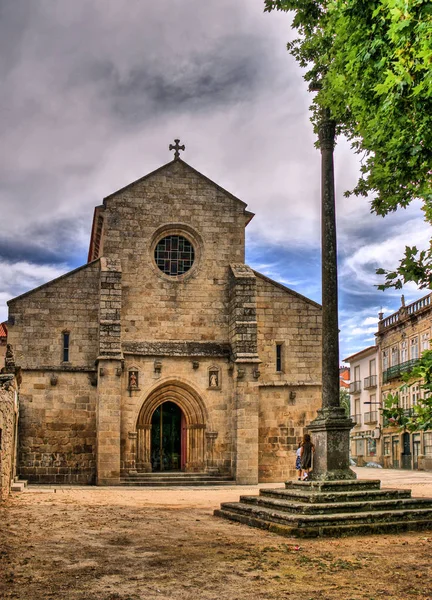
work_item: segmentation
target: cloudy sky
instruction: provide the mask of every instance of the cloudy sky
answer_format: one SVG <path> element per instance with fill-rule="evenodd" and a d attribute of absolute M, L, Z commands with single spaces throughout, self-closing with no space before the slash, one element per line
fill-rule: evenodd
<path fill-rule="evenodd" d="M 247 203 L 256 216 L 247 229 L 247 262 L 256 269 L 320 303 L 320 161 L 308 115 L 309 97 L 299 69 L 284 47 L 291 36 L 289 14 L 263 14 L 263 0 L 80 0 L 57 2 L 50 0 L 0 0 L 0 75 L 3 86 L 0 104 L 0 321 L 7 318 L 6 300 L 86 262 L 93 207 L 109 194 L 172 159 L 167 146 L 177 136 L 187 145 L 183 159 Z M 430 234 L 418 205 L 384 218 L 371 215 L 367 199 L 344 199 L 342 193 L 356 182 L 358 161 L 344 141 L 340 139 L 335 154 L 339 243 L 341 359 L 373 343 L 378 311 L 382 309 L 386 316 L 400 307 L 400 292 L 377 292 L 375 267 L 394 267 L 406 244 L 425 246 Z M 425 294 L 409 285 L 404 291 L 408 303 Z"/>

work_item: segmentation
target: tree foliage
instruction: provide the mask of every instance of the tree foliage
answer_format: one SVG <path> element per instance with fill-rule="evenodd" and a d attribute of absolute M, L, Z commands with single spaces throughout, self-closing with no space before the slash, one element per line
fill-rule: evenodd
<path fill-rule="evenodd" d="M 349 417 L 351 413 L 350 406 L 350 395 L 347 389 L 342 387 L 340 387 L 339 395 L 340 405 L 345 411 L 346 416 Z"/>
<path fill-rule="evenodd" d="M 298 38 L 288 44 L 288 50 L 306 71 L 304 77 L 312 90 L 318 90 L 312 105 L 312 122 L 317 126 L 322 109 L 327 107 L 338 125 L 338 131 L 347 137 L 355 151 L 361 155 L 361 175 L 354 189 L 345 193 L 372 197 L 371 210 L 382 217 L 400 207 L 406 207 L 415 198 L 421 199 L 426 220 L 432 224 L 432 1 L 424 0 L 265 0 L 265 11 L 280 10 L 293 12 L 293 27 L 299 34 Z M 414 281 L 422 287 L 430 286 L 432 279 L 432 249 L 419 253 L 416 248 L 407 248 L 405 257 L 394 272 L 380 271 L 387 276 L 382 287 L 399 287 L 408 280 Z"/>
<path fill-rule="evenodd" d="M 385 400 L 382 412 L 389 424 L 402 429 L 407 429 L 411 431 L 424 430 L 432 430 L 432 350 L 424 351 L 419 361 L 409 373 L 404 374 L 405 384 L 394 394 L 388 394 Z M 424 393 L 424 397 L 419 399 L 410 412 L 405 411 L 400 405 L 400 393 L 408 391 L 411 386 L 419 384 Z"/>

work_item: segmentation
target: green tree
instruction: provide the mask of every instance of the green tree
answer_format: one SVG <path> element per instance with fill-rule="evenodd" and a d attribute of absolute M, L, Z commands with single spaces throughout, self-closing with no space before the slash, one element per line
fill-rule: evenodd
<path fill-rule="evenodd" d="M 410 372 L 404 374 L 404 384 L 396 394 L 389 394 L 384 401 L 383 415 L 390 425 L 400 428 L 405 428 L 411 431 L 424 430 L 432 430 L 432 350 L 424 351 L 419 361 Z M 419 384 L 424 393 L 424 397 L 419 399 L 417 403 L 408 415 L 400 405 L 399 400 L 399 392 L 407 391 L 411 386 Z"/>
<path fill-rule="evenodd" d="M 349 417 L 350 415 L 350 396 L 348 391 L 346 388 L 340 387 L 340 393 L 339 391 L 340 399 L 340 405 L 345 411 L 346 416 Z"/>
<path fill-rule="evenodd" d="M 407 207 L 414 198 L 420 199 L 426 220 L 432 224 L 432 3 L 427 0 L 265 0 L 265 11 L 280 10 L 293 12 L 292 27 L 299 33 L 298 38 L 288 44 L 288 50 L 305 70 L 304 77 L 311 89 L 317 91 L 312 103 L 312 121 L 316 128 L 323 109 L 327 109 L 338 125 L 337 131 L 346 136 L 355 152 L 361 155 L 361 175 L 354 189 L 345 193 L 372 197 L 371 210 L 379 215 L 384 216 L 400 207 Z M 386 278 L 380 288 L 393 287 L 400 288 L 406 281 L 413 281 L 420 287 L 432 287 L 432 246 L 423 250 L 408 247 L 398 267 L 391 271 L 378 270 Z"/>

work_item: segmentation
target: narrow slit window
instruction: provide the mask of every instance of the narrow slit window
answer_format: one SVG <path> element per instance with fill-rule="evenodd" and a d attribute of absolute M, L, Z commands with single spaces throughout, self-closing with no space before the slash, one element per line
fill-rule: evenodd
<path fill-rule="evenodd" d="M 63 362 L 69 362 L 70 339 L 70 335 L 68 332 L 64 332 L 63 335 Z"/>
<path fill-rule="evenodd" d="M 281 372 L 282 370 L 282 344 L 280 343 L 276 343 L 276 370 L 277 372 Z"/>

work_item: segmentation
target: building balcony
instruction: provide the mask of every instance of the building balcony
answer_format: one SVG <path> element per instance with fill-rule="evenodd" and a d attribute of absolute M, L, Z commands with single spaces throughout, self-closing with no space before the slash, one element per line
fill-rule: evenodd
<path fill-rule="evenodd" d="M 416 314 L 430 310 L 432 306 L 432 294 L 428 294 L 428 295 L 406 306 L 401 307 L 398 312 L 394 313 L 388 317 L 379 321 L 378 327 L 378 331 L 381 332 L 409 319 L 411 317 Z"/>
<path fill-rule="evenodd" d="M 353 414 L 355 415 L 351 415 L 351 417 L 350 417 L 355 424 L 357 426 L 362 424 L 361 414 Z"/>
<path fill-rule="evenodd" d="M 350 383 L 350 385 L 349 392 L 352 394 L 360 393 L 361 391 L 361 381 L 354 381 Z"/>
<path fill-rule="evenodd" d="M 371 412 L 366 412 L 364 415 L 364 423 L 367 424 L 377 423 L 378 421 L 378 412 L 376 411 L 369 411 Z"/>
<path fill-rule="evenodd" d="M 419 359 L 412 359 L 393 366 L 384 371 L 383 372 L 383 384 L 393 379 L 399 378 L 403 373 L 411 371 L 414 366 L 419 362 Z"/>
<path fill-rule="evenodd" d="M 364 386 L 363 386 L 365 390 L 377 387 L 377 375 L 372 375 L 370 376 L 365 378 L 364 381 Z"/>

